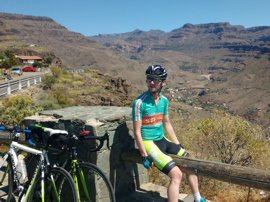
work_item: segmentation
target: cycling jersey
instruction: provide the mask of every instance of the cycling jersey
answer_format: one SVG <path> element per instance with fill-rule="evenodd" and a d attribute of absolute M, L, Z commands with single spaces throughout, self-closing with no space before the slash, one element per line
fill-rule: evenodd
<path fill-rule="evenodd" d="M 163 117 L 168 114 L 168 107 L 169 103 L 167 98 L 165 96 L 161 95 L 159 97 L 158 103 L 155 103 L 153 95 L 148 91 L 140 95 L 133 103 L 132 111 L 132 115 L 133 121 L 142 121 L 141 133 L 143 141 L 144 140 L 158 140 L 162 139 L 164 135 L 163 122 Z"/>

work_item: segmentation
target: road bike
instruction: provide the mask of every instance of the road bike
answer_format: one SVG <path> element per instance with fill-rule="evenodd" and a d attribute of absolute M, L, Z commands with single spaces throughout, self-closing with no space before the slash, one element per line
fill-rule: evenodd
<path fill-rule="evenodd" d="M 109 134 L 107 130 L 103 136 L 95 136 L 89 135 L 89 131 L 83 129 L 78 136 L 74 135 L 64 135 L 56 141 L 54 141 L 54 145 L 50 145 L 55 149 L 50 152 L 54 155 L 59 155 L 63 152 L 60 151 L 69 151 L 69 156 L 60 166 L 64 168 L 70 172 L 73 178 L 75 184 L 75 188 L 79 201 L 83 202 L 86 201 L 97 202 L 95 201 L 110 202 L 115 202 L 115 198 L 114 191 L 110 182 L 102 170 L 94 164 L 86 162 L 79 160 L 77 153 L 77 145 L 82 143 L 86 141 L 97 141 L 93 144 L 97 146 L 94 148 L 88 148 L 88 151 L 92 152 L 96 152 L 101 150 L 105 141 L 107 142 L 107 148 L 109 148 Z M 49 129 L 38 125 L 33 125 L 29 127 L 34 135 L 39 137 L 43 136 L 44 131 Z"/>
<path fill-rule="evenodd" d="M 8 152 L 3 156 L 3 160 L 0 166 L 0 169 L 2 169 L 3 165 L 6 165 L 2 179 L 0 175 L 2 183 L 7 176 L 8 190 L 7 201 L 38 201 L 47 202 L 54 201 L 52 202 L 69 201 L 74 202 L 78 201 L 77 195 L 75 190 L 75 186 L 71 175 L 67 171 L 61 167 L 53 166 L 50 163 L 47 152 L 44 148 L 40 150 L 24 145 L 18 142 L 19 138 L 23 131 L 16 129 L 10 129 L 6 127 L 6 130 L 10 131 L 11 137 L 11 142 L 9 146 Z M 37 165 L 34 170 L 33 178 L 27 180 L 25 171 L 22 164 L 20 164 L 21 159 L 19 158 L 19 154 L 21 151 L 38 157 Z M 60 134 L 66 133 L 66 131 L 56 130 L 51 129 L 45 132 L 49 132 L 49 136 L 48 141 L 53 139 Z"/>

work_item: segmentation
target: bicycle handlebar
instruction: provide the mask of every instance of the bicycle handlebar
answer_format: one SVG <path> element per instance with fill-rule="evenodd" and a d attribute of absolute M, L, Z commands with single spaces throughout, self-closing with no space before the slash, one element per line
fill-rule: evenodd
<path fill-rule="evenodd" d="M 89 148 L 90 152 L 95 152 L 100 150 L 103 146 L 105 141 L 107 142 L 106 145 L 109 150 L 110 150 L 109 140 L 109 136 L 108 132 L 104 132 L 106 133 L 102 136 L 94 136 L 90 135 L 86 136 L 79 136 L 79 139 L 82 140 L 97 140 L 101 143 L 95 148 L 91 149 L 90 147 L 90 150 Z"/>
<path fill-rule="evenodd" d="M 0 124 L 0 131 L 8 131 L 10 135 L 8 139 L 7 137 L 7 140 L 13 140 L 18 141 L 22 133 L 25 133 L 26 135 L 32 132 L 27 128 L 21 129 L 18 125 L 12 126 L 14 127 L 9 127 L 3 124 Z"/>
<path fill-rule="evenodd" d="M 90 132 L 86 130 L 84 130 L 79 133 L 79 136 L 70 136 L 60 140 L 67 145 L 71 147 L 75 144 L 72 140 L 81 140 L 79 141 L 86 140 L 95 140 L 99 141 L 99 144 L 94 148 L 89 148 L 90 153 L 91 152 L 95 152 L 100 150 L 103 146 L 105 141 L 107 141 L 106 145 L 108 149 L 110 149 L 109 140 L 109 132 L 108 134 L 107 130 L 103 136 L 95 136 L 89 135 Z M 33 125 L 29 125 L 29 129 L 36 132 L 36 133 L 49 132 L 53 130 L 55 129 L 53 129 L 44 127 L 40 125 L 36 124 L 31 124 Z M 69 133 L 65 134 L 68 135 L 68 134 Z M 56 129 L 55 131 L 57 131 Z M 58 131 L 60 131 L 59 129 Z M 61 134 L 63 134 L 62 132 Z M 42 135 L 41 133 L 40 135 Z M 48 146 L 47 144 L 46 146 Z"/>
<path fill-rule="evenodd" d="M 45 132 L 45 127 L 42 126 L 37 124 L 31 124 L 27 127 L 31 130 L 40 130 L 41 132 Z"/>

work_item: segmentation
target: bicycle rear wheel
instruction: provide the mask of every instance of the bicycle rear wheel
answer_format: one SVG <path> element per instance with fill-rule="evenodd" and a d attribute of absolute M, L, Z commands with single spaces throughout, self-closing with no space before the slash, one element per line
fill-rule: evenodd
<path fill-rule="evenodd" d="M 67 201 L 72 202 L 76 202 L 78 201 L 73 180 L 71 176 L 65 169 L 58 167 L 54 167 L 50 169 L 50 170 L 45 176 L 45 201 L 48 202 Z M 39 185 L 35 188 L 35 192 L 33 197 L 33 201 L 40 201 L 42 197 L 40 186 L 40 179 L 37 185 Z"/>
<path fill-rule="evenodd" d="M 84 162 L 80 162 L 77 168 L 78 190 L 79 188 L 80 201 L 83 202 L 87 201 L 96 202 L 115 202 L 115 198 L 113 189 L 111 183 L 101 169 L 99 169 L 96 165 L 89 163 Z"/>

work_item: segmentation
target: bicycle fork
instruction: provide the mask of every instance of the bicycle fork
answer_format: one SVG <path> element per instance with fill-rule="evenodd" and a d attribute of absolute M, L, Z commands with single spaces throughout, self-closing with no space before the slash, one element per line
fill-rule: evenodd
<path fill-rule="evenodd" d="M 71 163 L 71 173 L 74 181 L 75 187 L 76 192 L 78 197 L 78 201 L 80 201 L 80 193 L 78 181 L 77 172 L 79 173 L 80 181 L 81 182 L 84 193 L 87 200 L 90 201 L 90 197 L 87 187 L 84 174 L 82 169 L 79 167 L 78 160 L 72 160 Z"/>

